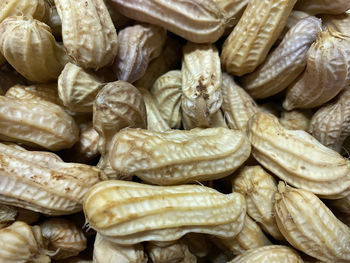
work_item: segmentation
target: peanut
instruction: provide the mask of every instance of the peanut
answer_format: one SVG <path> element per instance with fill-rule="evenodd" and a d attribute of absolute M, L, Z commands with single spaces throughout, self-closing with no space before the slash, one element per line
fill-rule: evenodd
<path fill-rule="evenodd" d="M 318 14 L 341 14 L 345 12 L 346 10 L 350 9 L 350 2 L 346 0 L 301 0 L 303 1 L 298 1 L 295 7 L 297 10 L 301 10 L 308 13 L 313 15 Z"/>

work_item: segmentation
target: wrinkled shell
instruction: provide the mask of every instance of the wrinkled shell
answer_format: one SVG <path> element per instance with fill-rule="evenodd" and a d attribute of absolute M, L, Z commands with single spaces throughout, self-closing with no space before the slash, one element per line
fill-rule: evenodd
<path fill-rule="evenodd" d="M 237 24 L 244 10 L 249 2 L 249 0 L 213 0 L 214 3 L 222 10 L 226 13 L 226 17 L 227 21 L 225 22 L 225 26 L 226 28 L 230 28 Z"/>
<path fill-rule="evenodd" d="M 74 213 L 82 209 L 83 198 L 86 192 L 91 186 L 105 178 L 105 176 L 95 167 L 82 164 L 72 163 L 65 163 L 55 154 L 48 152 L 38 152 L 30 151 L 0 144 L 0 193 L 0 203 L 17 206 L 50 215 L 61 215 Z"/>
<path fill-rule="evenodd" d="M 187 182 L 212 180 L 224 177 L 230 174 L 238 168 L 250 155 L 250 145 L 246 137 L 243 132 L 239 131 L 230 130 L 226 128 L 210 128 L 206 129 L 194 129 L 189 131 L 175 130 L 164 132 L 158 132 L 139 129 L 126 129 L 121 131 L 114 137 L 111 148 L 110 155 L 111 167 L 121 174 L 130 175 L 135 175 L 147 182 L 162 185 L 182 184 Z"/>
<path fill-rule="evenodd" d="M 259 263 L 263 263 L 267 262 L 272 263 L 302 263 L 304 262 L 301 258 L 296 251 L 286 246 L 276 245 L 271 245 L 253 249 L 247 251 L 227 263 L 253 263 L 251 262 Z"/>
<path fill-rule="evenodd" d="M 118 43 L 116 30 L 103 0 L 55 0 L 57 10 L 62 22 L 62 34 L 63 42 L 68 54 L 76 64 L 84 68 L 91 68 L 96 70 L 105 66 L 111 65 L 113 62 L 118 50 Z"/>
<path fill-rule="evenodd" d="M 15 207 L 0 204 L 0 229 L 5 227 L 12 223 L 16 218 L 18 213 Z"/>
<path fill-rule="evenodd" d="M 278 228 L 275 220 L 273 202 L 275 193 L 277 192 L 277 185 L 275 179 L 269 174 L 263 170 L 261 166 L 247 166 L 242 169 L 238 175 L 232 178 L 232 186 L 233 191 L 241 193 L 245 196 L 247 204 L 247 214 L 260 224 L 263 230 L 271 235 L 277 240 L 284 240 Z"/>
<path fill-rule="evenodd" d="M 222 96 L 221 91 L 222 77 L 220 61 L 218 51 L 214 45 L 202 45 L 189 42 L 183 47 L 182 76 L 182 110 L 196 123 L 198 127 L 210 127 L 209 121 L 210 117 L 220 109 L 222 102 Z"/>
<path fill-rule="evenodd" d="M 276 193 L 275 198 L 276 221 L 280 230 L 289 243 L 299 250 L 313 257 L 326 262 L 349 262 L 350 258 L 350 228 L 337 219 L 329 209 L 322 202 L 319 198 L 310 192 L 302 189 L 297 189 L 287 186 L 281 181 L 278 186 L 279 193 Z"/>
<path fill-rule="evenodd" d="M 40 227 L 36 226 L 32 227 L 21 221 L 17 221 L 10 226 L 2 229 L 0 229 L 0 261 L 8 263 L 29 262 L 42 263 L 46 263 L 50 262 L 50 257 L 48 256 L 48 252 L 45 248 L 44 241 L 41 232 Z"/>
<path fill-rule="evenodd" d="M 346 12 L 346 13 L 338 15 L 324 15 L 320 17 L 322 17 L 322 21 L 325 28 L 331 27 L 336 31 L 340 32 L 343 34 L 350 36 L 350 12 Z"/>
<path fill-rule="evenodd" d="M 344 141 L 350 134 L 350 87 L 349 87 L 339 94 L 335 101 L 324 106 L 319 109 L 312 117 L 309 129 L 309 133 L 324 145 L 340 153 Z"/>
<path fill-rule="evenodd" d="M 145 241 L 174 241 L 191 232 L 209 234 L 226 238 L 232 237 L 238 234 L 243 226 L 246 208 L 245 201 L 242 195 L 235 193 L 224 195 L 211 188 L 195 185 L 170 186 L 154 186 L 124 181 L 110 180 L 93 186 L 86 196 L 84 203 L 84 211 L 89 225 L 110 241 L 121 244 L 134 244 Z"/>
<path fill-rule="evenodd" d="M 319 14 L 341 14 L 345 12 L 346 10 L 350 9 L 350 2 L 347 0 L 299 0 L 295 6 L 295 10 L 300 10 L 308 13 L 312 15 Z"/>
<path fill-rule="evenodd" d="M 97 94 L 104 84 L 95 76 L 91 74 L 82 68 L 71 63 L 67 63 L 65 66 L 58 79 L 58 94 L 63 103 L 66 107 L 72 111 L 77 112 L 93 112 L 93 103 L 95 99 Z"/>
<path fill-rule="evenodd" d="M 182 84 L 182 75 L 180 70 L 174 70 L 166 73 L 159 77 L 155 82 L 150 90 L 154 98 L 158 104 L 160 113 L 162 117 L 170 127 L 175 129 L 179 129 L 181 125 L 181 112 Z"/>
<path fill-rule="evenodd" d="M 279 120 L 283 127 L 290 130 L 301 130 L 308 131 L 309 126 L 312 115 L 312 111 L 310 110 L 293 110 L 291 111 L 283 111 Z"/>
<path fill-rule="evenodd" d="M 250 0 L 247 7 L 239 21 L 229 36 L 224 42 L 221 57 L 222 64 L 225 71 L 236 76 L 241 76 L 248 73 L 253 72 L 256 67 L 263 62 L 274 42 L 275 42 L 282 31 L 287 21 L 288 16 L 293 8 L 296 0 Z"/>
<path fill-rule="evenodd" d="M 291 110 L 297 108 L 313 108 L 321 105 L 335 97 L 339 92 L 350 84 L 350 36 L 343 35 L 330 29 L 329 33 L 325 31 L 320 32 L 315 43 L 312 44 L 307 54 L 307 65 L 304 72 L 288 90 L 283 106 L 287 110 Z"/>
<path fill-rule="evenodd" d="M 222 80 L 223 80 L 221 90 L 222 90 L 223 102 L 221 108 L 224 113 L 225 119 L 231 129 L 238 129 L 244 131 L 246 128 L 247 123 L 250 117 L 260 110 L 254 100 L 238 85 L 234 81 L 233 77 L 226 73 L 223 73 Z"/>
<path fill-rule="evenodd" d="M 316 39 L 317 35 L 321 30 L 321 20 L 315 17 L 311 16 L 301 20 L 289 30 L 277 48 L 267 56 L 266 60 L 253 72 L 243 77 L 241 80 L 242 87 L 254 98 L 265 98 L 274 95 L 283 90 L 295 80 L 303 71 L 306 65 L 307 52 L 312 44 Z"/>
<path fill-rule="evenodd" d="M 0 25 L 0 51 L 11 65 L 22 75 L 27 79 L 34 82 L 39 82 L 46 83 L 57 79 L 68 59 L 64 50 L 56 41 L 48 25 L 29 17 L 17 16 L 6 18 Z"/>
<path fill-rule="evenodd" d="M 218 110 L 216 113 L 211 116 L 210 117 L 208 122 L 209 126 L 209 128 L 219 127 L 223 127 L 228 128 L 225 117 L 222 111 L 223 110 Z M 188 115 L 183 112 L 182 113 L 182 123 L 184 130 L 190 130 L 198 127 L 197 123 L 194 122 Z"/>
<path fill-rule="evenodd" d="M 185 0 L 179 1 L 159 0 L 155 1 L 151 0 L 112 0 L 117 10 L 124 15 L 133 19 L 157 25 L 162 27 L 190 41 L 197 43 L 214 43 L 223 34 L 226 22 L 224 16 L 226 15 L 212 0 Z"/>
<path fill-rule="evenodd" d="M 162 49 L 166 39 L 166 30 L 157 26 L 145 24 L 141 25 L 136 25 L 125 28 L 119 32 L 118 37 L 120 43 L 117 55 L 113 65 L 113 69 L 116 74 L 118 79 L 132 83 L 141 78 L 144 74 L 150 62 L 161 54 Z"/>

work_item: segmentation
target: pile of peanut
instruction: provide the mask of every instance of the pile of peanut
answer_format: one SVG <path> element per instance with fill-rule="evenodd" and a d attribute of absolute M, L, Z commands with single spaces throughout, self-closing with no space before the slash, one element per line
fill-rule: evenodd
<path fill-rule="evenodd" d="M 350 262 L 350 0 L 0 0 L 0 263 L 46 262 L 88 263 L 202 263 L 253 263 Z"/>

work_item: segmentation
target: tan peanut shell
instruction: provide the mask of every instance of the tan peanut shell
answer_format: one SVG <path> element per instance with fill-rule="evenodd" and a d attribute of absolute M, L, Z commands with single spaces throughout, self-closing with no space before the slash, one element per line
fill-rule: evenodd
<path fill-rule="evenodd" d="M 250 145 L 244 133 L 240 131 L 236 131 L 225 128 L 194 129 L 189 131 L 176 130 L 172 130 L 164 132 L 158 132 L 131 128 L 120 131 L 113 139 L 110 154 L 111 167 L 121 174 L 130 175 L 135 175 L 147 182 L 162 185 L 170 185 L 190 182 L 212 180 L 224 177 L 230 174 L 238 168 L 250 155 Z"/>
<path fill-rule="evenodd" d="M 196 123 L 198 127 L 210 127 L 209 122 L 210 116 L 217 112 L 220 108 L 222 103 L 222 96 L 221 91 L 222 77 L 220 61 L 218 51 L 214 45 L 196 44 L 189 42 L 183 47 L 183 58 L 181 71 L 182 73 L 182 110 Z"/>
<path fill-rule="evenodd" d="M 17 16 L 21 15 L 31 17 L 40 21 L 45 22 L 49 19 L 50 8 L 48 2 L 44 0 L 7 0 L 0 2 L 0 23 L 8 17 L 13 16 Z"/>
<path fill-rule="evenodd" d="M 104 237 L 113 242 L 121 244 L 134 244 L 145 241 L 175 241 L 190 232 L 210 234 L 220 237 L 229 238 L 238 234 L 243 226 L 246 208 L 244 197 L 236 192 L 226 195 L 220 193 L 213 189 L 197 185 L 165 186 L 154 186 L 124 181 L 110 180 L 93 186 L 85 197 L 84 210 L 89 225 Z"/>
<path fill-rule="evenodd" d="M 350 228 L 337 219 L 331 211 L 323 203 L 317 196 L 310 192 L 302 189 L 298 189 L 287 186 L 282 182 L 279 182 L 278 191 L 275 196 L 275 201 L 276 219 L 278 226 L 282 233 L 289 243 L 297 249 L 313 257 L 326 262 L 349 262 L 350 258 Z"/>
<path fill-rule="evenodd" d="M 182 84 L 182 75 L 180 70 L 173 70 L 164 74 L 157 79 L 150 90 L 154 98 L 158 104 L 160 113 L 162 117 L 170 127 L 175 129 L 179 129 L 181 125 L 181 112 Z"/>
<path fill-rule="evenodd" d="M 336 15 L 323 15 L 321 16 L 323 24 L 325 28 L 331 27 L 332 28 L 336 31 L 341 32 L 342 34 L 350 36 L 350 26 L 349 28 L 350 20 L 350 11 L 347 12 L 342 14 Z"/>
<path fill-rule="evenodd" d="M 249 2 L 249 0 L 213 0 L 214 3 L 222 10 L 226 13 L 226 17 L 227 21 L 225 23 L 225 27 L 227 28 L 231 28 L 237 24 L 244 11 L 244 10 Z"/>
<path fill-rule="evenodd" d="M 104 85 L 98 78 L 89 72 L 80 67 L 76 65 L 71 63 L 67 63 L 61 73 L 58 79 L 58 94 L 64 105 L 70 110 L 76 112 L 93 112 L 93 103 L 95 99 L 98 92 Z"/>
<path fill-rule="evenodd" d="M 6 227 L 16 220 L 16 219 L 18 212 L 15 207 L 11 206 L 3 205 L 5 204 L 0 204 L 0 229 Z"/>
<path fill-rule="evenodd" d="M 160 112 L 158 103 L 157 102 L 148 90 L 144 88 L 139 88 L 139 91 L 142 93 L 143 99 L 145 103 L 147 115 L 147 128 L 148 130 L 161 132 L 166 131 L 171 129 L 167 123 L 163 118 Z"/>
<path fill-rule="evenodd" d="M 96 70 L 105 66 L 111 65 L 118 51 L 118 43 L 116 30 L 103 0 L 55 0 L 57 10 L 62 22 L 62 34 L 63 42 L 68 54 L 74 62 L 76 64 L 84 68 L 91 68 Z"/>
<path fill-rule="evenodd" d="M 277 48 L 267 56 L 266 60 L 253 72 L 243 77 L 240 82 L 243 88 L 254 98 L 265 98 L 276 94 L 288 87 L 302 72 L 306 65 L 307 52 L 312 44 L 316 39 L 317 35 L 321 30 L 321 20 L 313 16 L 310 16 L 301 20 L 289 30 Z"/>
<path fill-rule="evenodd" d="M 197 43 L 214 43 L 223 34 L 225 26 L 225 14 L 212 0 L 203 0 L 199 1 L 195 0 L 173 1 L 163 0 L 156 1 L 150 0 L 112 0 L 118 11 L 124 15 L 133 19 L 157 25 L 162 27 L 190 41 Z"/>
<path fill-rule="evenodd" d="M 283 127 L 290 130 L 301 130 L 308 131 L 311 119 L 313 116 L 312 111 L 308 109 L 304 109 L 304 110 L 283 111 L 279 120 Z"/>
<path fill-rule="evenodd" d="M 247 250 L 260 247 L 267 246 L 272 244 L 262 231 L 258 224 L 247 215 L 246 214 L 245 221 L 243 227 L 241 231 L 235 238 L 227 239 L 221 239 L 217 238 L 216 241 L 226 249 L 235 255 L 238 255 L 245 252 Z"/>
<path fill-rule="evenodd" d="M 8 62 L 22 75 L 27 79 L 34 82 L 47 83 L 57 79 L 68 59 L 64 49 L 57 43 L 48 25 L 41 22 L 30 17 L 18 16 L 13 16 L 5 19 L 0 25 L 0 53 L 2 53 Z"/>
<path fill-rule="evenodd" d="M 153 263 L 173 263 L 180 262 L 193 263 L 197 263 L 197 257 L 191 253 L 187 245 L 181 240 L 174 242 L 149 242 L 145 245 L 145 249 Z"/>
<path fill-rule="evenodd" d="M 87 241 L 82 230 L 77 227 L 74 222 L 61 218 L 52 218 L 46 220 L 40 224 L 43 236 L 48 240 L 48 249 L 52 251 L 57 251 L 57 254 L 53 255 L 53 259 L 63 259 L 78 255 L 82 251 L 86 248 L 86 243 Z"/>
<path fill-rule="evenodd" d="M 311 15 L 307 13 L 302 11 L 292 10 L 288 17 L 286 25 L 278 39 L 275 44 L 275 45 L 281 41 L 282 41 L 287 32 L 295 25 L 301 20 Z"/>
<path fill-rule="evenodd" d="M 319 14 L 341 14 L 345 12 L 346 10 L 350 9 L 350 2 L 346 0 L 301 0 L 303 1 L 298 1 L 295 7 L 296 10 L 300 10 L 308 13 L 312 15 Z"/>
<path fill-rule="evenodd" d="M 277 39 L 286 23 L 288 16 L 293 8 L 296 0 L 250 0 L 248 5 L 238 23 L 224 43 L 221 56 L 221 61 L 225 71 L 236 76 L 240 76 L 254 71 L 257 66 L 264 60 L 273 44 Z"/>
<path fill-rule="evenodd" d="M 238 256 L 232 260 L 227 263 L 253 263 L 251 262 L 260 263 L 268 262 L 273 263 L 302 263 L 304 262 L 297 252 L 291 248 L 286 246 L 278 245 L 269 245 L 271 246 L 266 246 L 258 248 L 251 249 Z"/>
<path fill-rule="evenodd" d="M 350 87 L 348 87 L 338 95 L 336 99 L 330 103 L 325 105 L 318 110 L 313 116 L 311 120 L 310 126 L 308 131 L 319 141 L 324 145 L 340 153 L 343 144 L 345 140 L 350 134 Z"/>
<path fill-rule="evenodd" d="M 41 232 L 40 227 L 36 226 L 32 227 L 21 221 L 17 221 L 9 226 L 0 230 L 0 261 L 8 263 L 29 262 L 42 263 L 46 263 L 51 262 L 49 255 L 51 255 L 46 248 Z"/>
<path fill-rule="evenodd" d="M 123 263 L 128 263 L 132 262 L 141 263 L 147 263 L 148 259 L 147 254 L 144 252 L 142 244 L 126 245 L 121 245 L 111 242 L 104 238 L 98 233 L 97 234 L 95 240 L 93 254 L 93 262 L 96 263 L 114 262 Z"/>
<path fill-rule="evenodd" d="M 225 117 L 222 111 L 223 110 L 218 110 L 217 112 L 210 116 L 209 120 L 208 121 L 209 128 L 222 127 L 228 128 Z M 182 112 L 182 124 L 184 129 L 186 130 L 190 130 L 198 127 L 197 123 L 192 120 L 186 113 Z"/>
<path fill-rule="evenodd" d="M 26 99 L 19 99 L 2 96 L 0 96 L 0 139 L 7 141 L 21 142 L 30 146 L 38 146 L 55 151 L 71 147 L 79 138 L 79 131 L 74 119 L 70 116 L 59 106 L 47 101 L 42 100 L 38 101 Z"/>
<path fill-rule="evenodd" d="M 309 134 L 304 131 L 298 130 L 287 130 L 280 124 L 277 118 L 272 115 L 264 113 L 257 113 L 249 120 L 247 129 L 248 137 L 252 145 L 252 153 L 255 159 L 263 166 L 288 184 L 310 191 L 324 198 L 334 199 L 343 197 L 349 195 L 350 191 L 350 161 L 344 158 L 336 152 L 324 146 Z"/>
<path fill-rule="evenodd" d="M 269 174 L 258 165 L 257 166 L 245 166 L 237 176 L 232 177 L 232 187 L 233 191 L 241 193 L 245 196 L 247 204 L 247 214 L 255 220 L 262 228 L 266 232 L 272 236 L 275 240 L 284 240 L 277 226 L 275 219 L 273 203 L 275 193 L 277 192 L 277 185 L 275 179 Z"/>
<path fill-rule="evenodd" d="M 321 105 L 335 97 L 339 92 L 350 84 L 350 36 L 344 35 L 329 28 L 329 31 L 324 31 L 320 32 L 314 44 L 312 44 L 307 54 L 307 63 L 305 71 L 287 91 L 286 99 L 283 103 L 283 107 L 287 110 L 291 110 L 297 108 L 313 108 Z"/>
<path fill-rule="evenodd" d="M 238 129 L 244 131 L 246 128 L 247 123 L 250 117 L 259 110 L 258 106 L 252 98 L 234 81 L 233 77 L 226 73 L 223 73 L 222 78 L 222 82 L 221 91 L 222 89 L 223 102 L 221 108 L 224 114 L 226 121 L 231 129 Z"/>
<path fill-rule="evenodd" d="M 141 25 L 136 25 L 124 28 L 118 33 L 119 45 L 118 53 L 113 64 L 113 69 L 118 79 L 132 83 L 142 77 L 151 61 L 160 55 L 167 36 L 166 31 L 164 28 L 152 25 L 143 24 Z"/>
<path fill-rule="evenodd" d="M 86 192 L 91 186 L 105 178 L 104 174 L 98 169 L 92 166 L 75 163 L 65 163 L 55 154 L 48 152 L 40 152 L 30 151 L 0 144 L 0 166 L 1 170 L 0 177 L 0 188 L 1 194 L 0 199 L 0 203 L 16 206 L 28 209 L 50 215 L 59 215 L 75 213 L 81 210 L 83 198 Z"/>

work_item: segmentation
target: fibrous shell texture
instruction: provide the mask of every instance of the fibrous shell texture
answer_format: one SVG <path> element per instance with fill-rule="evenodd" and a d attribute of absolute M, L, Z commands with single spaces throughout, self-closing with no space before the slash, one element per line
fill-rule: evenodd
<path fill-rule="evenodd" d="M 350 9 L 350 2 L 347 0 L 299 0 L 296 5 L 295 7 L 297 10 L 301 10 L 308 13 L 313 15 L 318 14 L 341 14 L 345 12 L 346 10 Z"/>

